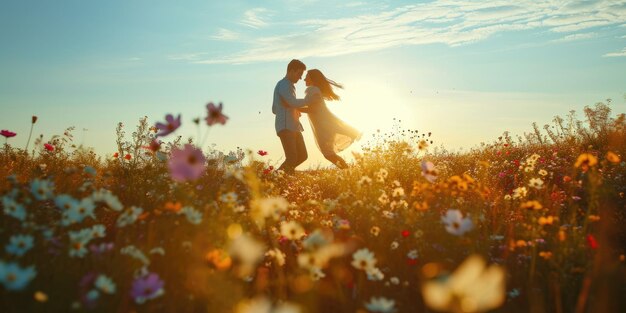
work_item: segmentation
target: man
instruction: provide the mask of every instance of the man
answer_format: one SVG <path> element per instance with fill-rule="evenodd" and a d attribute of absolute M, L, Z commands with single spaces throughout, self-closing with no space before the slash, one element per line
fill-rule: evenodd
<path fill-rule="evenodd" d="M 300 80 L 306 68 L 305 64 L 298 60 L 293 59 L 288 65 L 286 76 L 277 83 L 274 90 L 272 111 L 275 115 L 275 127 L 277 134 L 280 139 L 285 155 L 285 160 L 278 169 L 290 174 L 294 173 L 296 167 L 304 162 L 308 157 L 306 148 L 302 134 L 303 128 L 299 121 L 300 112 L 296 109 L 305 106 L 305 100 L 296 98 L 294 84 Z M 281 96 L 289 106 L 290 107 L 283 106 L 281 102 Z"/>

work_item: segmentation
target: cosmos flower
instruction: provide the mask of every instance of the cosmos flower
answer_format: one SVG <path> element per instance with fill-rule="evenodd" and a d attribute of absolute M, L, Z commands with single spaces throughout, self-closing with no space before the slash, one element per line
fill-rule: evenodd
<path fill-rule="evenodd" d="M 74 203 L 69 209 L 64 212 L 63 216 L 62 225 L 67 226 L 76 223 L 82 222 L 85 218 L 90 217 L 95 219 L 95 204 L 90 197 L 86 197 L 79 202 Z"/>
<path fill-rule="evenodd" d="M 306 235 L 304 228 L 301 225 L 294 221 L 290 221 L 288 222 L 283 222 L 280 227 L 280 229 L 281 235 L 290 240 L 298 240 L 302 238 L 302 237 Z"/>
<path fill-rule="evenodd" d="M 34 238 L 30 235 L 12 235 L 9 240 L 9 244 L 5 248 L 6 252 L 13 255 L 18 256 L 22 256 L 34 246 Z"/>
<path fill-rule="evenodd" d="M 111 278 L 110 278 L 105 275 L 101 274 L 96 279 L 94 284 L 96 288 L 103 292 L 103 293 L 110 294 L 114 294 L 116 291 L 116 285 Z"/>
<path fill-rule="evenodd" d="M 206 158 L 200 149 L 190 144 L 186 144 L 183 149 L 173 149 L 170 160 L 169 160 L 168 164 L 171 176 L 174 181 L 182 182 L 190 180 L 195 180 L 201 177 L 205 170 Z"/>
<path fill-rule="evenodd" d="M 10 130 L 1 130 L 0 133 L 0 135 L 4 136 L 6 138 L 10 138 L 16 136 L 16 133 L 14 132 L 8 131 Z"/>
<path fill-rule="evenodd" d="M 179 114 L 176 118 L 171 114 L 167 114 L 165 118 L 166 122 L 165 123 L 157 122 L 156 127 L 160 132 L 155 135 L 158 137 L 166 136 L 170 134 L 180 127 L 181 123 L 181 115 Z"/>
<path fill-rule="evenodd" d="M 122 212 L 119 216 L 116 223 L 117 227 L 121 228 L 122 227 L 133 224 L 143 212 L 143 209 L 138 207 L 132 206 L 132 207 L 127 209 L 123 211 Z"/>
<path fill-rule="evenodd" d="M 7 195 L 2 197 L 3 211 L 5 214 L 15 218 L 23 222 L 26 218 L 26 210 L 22 204 L 18 203 L 11 197 Z"/>
<path fill-rule="evenodd" d="M 608 151 L 606 155 L 606 159 L 610 162 L 615 164 L 620 162 L 621 160 L 619 156 L 615 153 L 611 151 Z"/>
<path fill-rule="evenodd" d="M 258 152 L 257 152 L 260 156 L 264 156 L 268 154 L 268 152 L 263 150 L 258 150 Z"/>
<path fill-rule="evenodd" d="M 395 301 L 382 297 L 372 297 L 368 303 L 365 303 L 365 306 L 368 311 L 373 312 L 389 313 L 397 311 L 396 310 L 395 305 Z"/>
<path fill-rule="evenodd" d="M 265 253 L 266 249 L 264 244 L 247 234 L 241 234 L 231 241 L 229 249 L 229 254 L 235 259 L 240 261 L 240 265 L 236 273 L 241 277 L 245 277 L 249 275 L 253 272 L 258 261 L 262 259 Z"/>
<path fill-rule="evenodd" d="M 512 198 L 515 199 L 517 199 L 526 197 L 528 189 L 527 191 L 526 187 L 519 187 L 515 189 L 514 188 Z"/>
<path fill-rule="evenodd" d="M 6 289 L 11 290 L 21 290 L 25 288 L 36 275 L 36 272 L 34 266 L 32 266 L 25 268 L 20 267 L 19 264 L 13 262 L 9 263 L 6 263 L 2 260 L 0 260 L 0 282 Z"/>
<path fill-rule="evenodd" d="M 458 210 L 454 209 L 451 209 L 446 212 L 446 215 L 441 217 L 442 222 L 443 222 L 447 231 L 451 234 L 458 236 L 460 236 L 471 230 L 473 226 L 472 220 L 468 217 L 463 218 L 463 214 Z"/>
<path fill-rule="evenodd" d="M 370 270 L 374 268 L 377 261 L 373 253 L 366 248 L 364 248 L 357 251 L 353 254 L 352 266 L 358 269 L 366 271 Z"/>
<path fill-rule="evenodd" d="M 123 208 L 123 206 L 119 200 L 117 196 L 114 195 L 111 191 L 104 189 L 100 189 L 98 190 L 93 192 L 91 196 L 92 200 L 96 202 L 103 202 L 111 209 L 115 211 L 121 211 Z"/>
<path fill-rule="evenodd" d="M 215 124 L 215 123 L 219 123 L 223 125 L 225 124 L 228 118 L 228 117 L 222 114 L 223 103 L 222 105 L 221 101 L 217 107 L 213 102 L 209 102 L 207 105 L 208 114 L 206 118 L 207 125 L 211 126 Z"/>
<path fill-rule="evenodd" d="M 54 151 L 55 149 L 53 145 L 46 143 L 44 145 L 45 150 L 50 151 Z"/>
<path fill-rule="evenodd" d="M 180 214 L 185 215 L 186 218 L 188 222 L 192 224 L 197 225 L 201 223 L 203 218 L 202 213 L 198 211 L 192 207 L 186 206 L 181 209 L 178 213 L 180 216 Z"/>
<path fill-rule="evenodd" d="M 477 255 L 472 255 L 465 260 L 457 269 L 455 272 L 444 280 L 439 279 L 427 282 L 422 287 L 422 292 L 425 303 L 428 307 L 436 311 L 457 312 L 465 312 L 469 313 L 478 312 L 485 312 L 496 308 L 503 304 L 506 298 L 505 281 L 505 272 L 502 267 L 495 265 L 487 267 L 483 258 Z"/>
<path fill-rule="evenodd" d="M 49 199 L 52 195 L 52 191 L 54 187 L 53 183 L 51 181 L 43 179 L 34 179 L 31 183 L 30 187 L 32 195 L 38 200 L 45 200 Z"/>
<path fill-rule="evenodd" d="M 164 294 L 164 281 L 160 279 L 159 275 L 155 273 L 149 273 L 144 276 L 136 278 L 133 282 L 131 290 L 131 296 L 137 304 L 142 304 L 149 300 L 156 298 Z"/>
<path fill-rule="evenodd" d="M 431 183 L 435 182 L 438 176 L 438 171 L 435 167 L 433 163 L 431 162 L 422 161 L 421 166 L 422 171 L 421 173 L 424 178 Z"/>
<path fill-rule="evenodd" d="M 264 225 L 266 218 L 272 218 L 276 221 L 279 217 L 281 212 L 287 211 L 289 204 L 285 198 L 281 197 L 269 197 L 265 198 L 256 199 L 252 200 L 250 204 L 251 214 L 252 218 L 260 225 Z"/>
<path fill-rule="evenodd" d="M 534 178 L 530 179 L 528 184 L 529 186 L 538 190 L 543 189 L 544 181 L 540 178 Z"/>

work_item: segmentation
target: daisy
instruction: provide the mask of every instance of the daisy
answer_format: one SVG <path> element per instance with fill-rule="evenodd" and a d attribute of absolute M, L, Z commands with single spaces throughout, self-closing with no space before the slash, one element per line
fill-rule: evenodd
<path fill-rule="evenodd" d="M 23 205 L 22 205 L 18 203 L 11 197 L 7 195 L 2 197 L 2 203 L 4 208 L 3 210 L 5 214 L 13 217 L 23 222 L 26 218 L 26 211 Z"/>
<path fill-rule="evenodd" d="M 373 253 L 366 248 L 364 248 L 357 251 L 353 254 L 353 261 L 351 262 L 352 266 L 358 269 L 366 271 L 370 269 L 373 269 L 377 261 Z"/>
<path fill-rule="evenodd" d="M 543 189 L 544 186 L 543 185 L 544 183 L 542 179 L 540 178 L 533 178 L 531 179 L 530 179 L 528 184 L 529 186 L 538 190 Z"/>
<path fill-rule="evenodd" d="M 265 256 L 267 256 L 274 259 L 275 260 L 277 265 L 282 266 L 286 263 L 286 254 L 281 251 L 280 249 L 276 248 L 272 249 L 271 249 L 265 253 Z"/>
<path fill-rule="evenodd" d="M 157 122 L 156 127 L 160 132 L 156 134 L 157 137 L 161 137 L 166 136 L 173 132 L 180 127 L 181 123 L 181 115 L 179 114 L 176 118 L 171 114 L 167 114 L 165 118 L 166 122 L 167 123 L 163 123 Z"/>
<path fill-rule="evenodd" d="M 272 217 L 276 221 L 279 217 L 281 212 L 286 212 L 290 203 L 284 198 L 279 196 L 277 197 L 272 197 L 256 199 L 252 200 L 250 204 L 251 214 L 254 220 L 260 224 L 264 224 L 266 218 Z"/>
<path fill-rule="evenodd" d="M 395 305 L 395 301 L 393 300 L 387 299 L 383 297 L 372 297 L 369 302 L 365 304 L 366 309 L 371 312 L 391 313 L 396 311 Z"/>
<path fill-rule="evenodd" d="M 384 275 L 380 269 L 375 267 L 371 268 L 366 270 L 367 278 L 367 279 L 373 281 L 380 281 L 384 279 Z"/>
<path fill-rule="evenodd" d="M 206 118 L 207 125 L 211 126 L 217 123 L 224 125 L 228 119 L 228 117 L 222 114 L 223 103 L 222 105 L 221 101 L 217 107 L 213 102 L 209 102 L 207 105 L 208 115 Z"/>
<path fill-rule="evenodd" d="M 441 217 L 441 219 L 444 224 L 447 231 L 451 234 L 458 236 L 460 236 L 469 231 L 473 228 L 472 220 L 468 217 L 463 218 L 463 214 L 459 210 L 451 209 L 446 212 L 446 215 Z"/>
<path fill-rule="evenodd" d="M 362 176 L 358 182 L 357 181 L 357 185 L 360 189 L 362 187 L 371 185 L 372 181 L 372 179 L 370 177 L 366 176 Z"/>
<path fill-rule="evenodd" d="M 45 200 L 49 199 L 52 195 L 53 183 L 48 180 L 34 179 L 31 183 L 30 187 L 32 193 L 37 200 Z"/>
<path fill-rule="evenodd" d="M 281 224 L 280 231 L 282 236 L 290 240 L 298 240 L 302 238 L 302 237 L 306 235 L 304 228 L 301 225 L 294 221 L 290 221 L 288 222 L 284 222 Z"/>
<path fill-rule="evenodd" d="M 6 263 L 0 259 L 0 284 L 4 285 L 5 288 L 9 290 L 21 290 L 25 288 L 36 275 L 36 272 L 34 266 L 32 266 L 25 268 L 20 267 L 17 263 Z"/>
<path fill-rule="evenodd" d="M 526 187 L 519 187 L 514 190 L 513 191 L 512 199 L 517 199 L 526 197 L 528 189 L 527 191 Z"/>
<path fill-rule="evenodd" d="M 69 195 L 65 194 L 61 194 L 61 195 L 56 196 L 54 200 L 56 206 L 60 209 L 64 211 L 68 211 L 74 207 L 78 206 L 79 202 L 76 199 Z"/>

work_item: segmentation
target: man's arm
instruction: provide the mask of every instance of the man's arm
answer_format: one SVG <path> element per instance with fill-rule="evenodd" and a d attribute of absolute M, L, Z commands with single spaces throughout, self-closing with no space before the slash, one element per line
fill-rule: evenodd
<path fill-rule="evenodd" d="M 281 100 L 281 102 L 285 103 L 290 107 L 295 108 L 299 108 L 307 105 L 306 104 L 305 99 L 297 99 L 295 93 L 295 87 L 290 84 L 280 84 L 278 91 L 279 96 Z"/>

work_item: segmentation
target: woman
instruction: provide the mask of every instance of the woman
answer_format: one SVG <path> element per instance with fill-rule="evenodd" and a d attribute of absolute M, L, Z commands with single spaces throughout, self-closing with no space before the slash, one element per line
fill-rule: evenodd
<path fill-rule="evenodd" d="M 361 133 L 335 116 L 327 107 L 325 101 L 339 100 L 340 98 L 333 90 L 332 86 L 339 88 L 343 88 L 340 84 L 328 79 L 318 69 L 312 69 L 307 72 L 305 82 L 307 87 L 306 92 L 306 107 L 297 109 L 300 111 L 308 114 L 310 122 L 318 147 L 326 159 L 342 169 L 349 167 L 344 159 L 340 157 L 337 153 L 342 151 L 348 147 L 356 140 L 360 139 Z M 283 105 L 288 106 L 284 101 Z"/>

